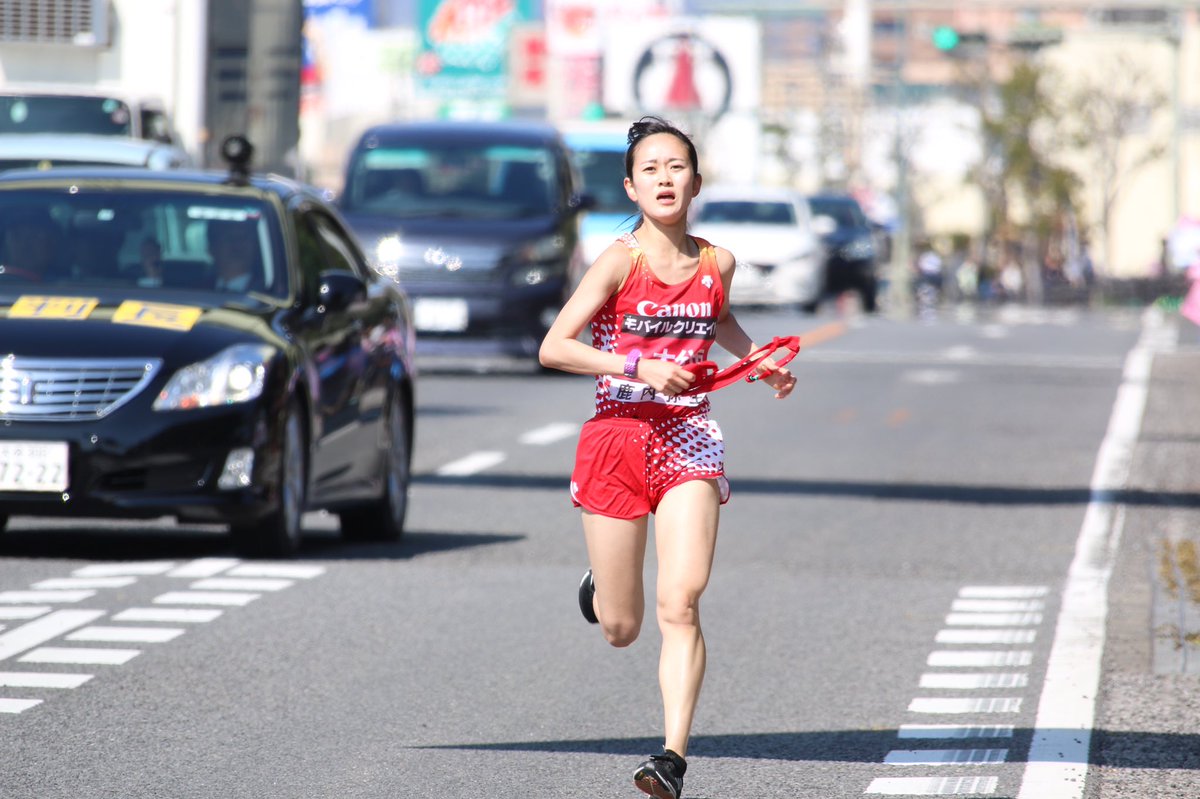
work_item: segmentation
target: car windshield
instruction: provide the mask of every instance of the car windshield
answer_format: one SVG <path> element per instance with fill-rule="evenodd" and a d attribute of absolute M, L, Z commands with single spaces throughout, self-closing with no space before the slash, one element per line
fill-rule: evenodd
<path fill-rule="evenodd" d="M 81 96 L 32 95 L 0 95 L 0 133 L 79 133 L 124 136 L 133 136 L 133 120 L 130 108 L 125 102 L 114 98 Z"/>
<path fill-rule="evenodd" d="M 636 205 L 629 199 L 625 191 L 623 181 L 625 176 L 624 155 L 623 151 L 612 151 L 579 149 L 573 152 L 573 158 L 587 192 L 595 198 L 596 204 L 592 210 L 596 213 L 615 213 L 633 215 L 638 212 Z"/>
<path fill-rule="evenodd" d="M 282 242 L 275 215 L 266 203 L 247 197 L 225 197 L 199 192 L 74 188 L 0 190 L 0 291 L 36 292 L 40 288 L 70 286 L 72 291 L 88 288 L 209 291 L 245 296 L 254 292 L 286 297 L 288 289 Z"/>
<path fill-rule="evenodd" d="M 343 191 L 342 206 L 347 210 L 377 213 L 400 218 L 448 217 L 486 219 L 506 219 L 549 215 L 553 213 L 555 200 L 551 189 L 556 183 L 556 165 L 552 153 L 545 148 L 529 146 L 470 146 L 432 143 L 428 145 L 381 146 L 361 152 L 353 162 Z"/>
<path fill-rule="evenodd" d="M 756 201 L 712 200 L 704 204 L 698 211 L 696 221 L 714 223 L 748 223 L 770 225 L 782 225 L 791 226 L 798 223 L 792 205 L 786 202 Z"/>
<path fill-rule="evenodd" d="M 834 220 L 838 228 L 863 228 L 868 226 L 867 220 L 857 202 L 847 200 L 818 198 L 810 198 L 810 206 L 813 216 L 828 216 Z"/>

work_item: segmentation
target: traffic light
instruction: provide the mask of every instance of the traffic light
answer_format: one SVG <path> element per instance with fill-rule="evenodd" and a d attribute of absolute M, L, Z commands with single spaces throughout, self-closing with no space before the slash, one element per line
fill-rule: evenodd
<path fill-rule="evenodd" d="M 988 34 L 980 31 L 961 31 L 951 26 L 943 25 L 934 28 L 931 37 L 933 45 L 940 51 L 949 55 L 964 55 L 966 50 L 970 53 L 977 53 L 986 47 L 989 41 Z"/>
<path fill-rule="evenodd" d="M 937 49 L 946 52 L 954 50 L 960 44 L 960 36 L 957 30 L 949 26 L 937 26 L 932 33 L 932 42 Z"/>

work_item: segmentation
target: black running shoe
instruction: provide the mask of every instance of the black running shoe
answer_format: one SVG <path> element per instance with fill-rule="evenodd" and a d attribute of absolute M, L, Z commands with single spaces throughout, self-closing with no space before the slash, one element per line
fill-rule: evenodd
<path fill-rule="evenodd" d="M 595 587 L 591 570 L 589 569 L 584 575 L 580 583 L 578 591 L 578 597 L 580 609 L 585 619 L 592 624 L 598 624 L 598 619 L 595 613 L 593 603 L 593 599 L 595 592 Z"/>
<path fill-rule="evenodd" d="M 683 777 L 687 767 L 686 760 L 671 750 L 665 750 L 663 754 L 653 755 L 638 767 L 634 775 L 634 782 L 637 788 L 656 799 L 681 799 Z"/>

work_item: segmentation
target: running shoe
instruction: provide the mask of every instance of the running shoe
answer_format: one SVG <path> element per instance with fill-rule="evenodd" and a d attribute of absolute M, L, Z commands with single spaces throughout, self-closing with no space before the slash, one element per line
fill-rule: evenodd
<path fill-rule="evenodd" d="M 598 624 L 598 619 L 595 613 L 593 603 L 593 599 L 595 592 L 595 588 L 591 568 L 584 575 L 580 583 L 578 591 L 578 597 L 580 609 L 585 619 L 592 624 Z"/>
<path fill-rule="evenodd" d="M 665 750 L 663 754 L 653 755 L 638 767 L 634 775 L 634 784 L 643 792 L 657 799 L 681 799 L 683 777 L 687 767 L 685 759 L 671 750 Z"/>

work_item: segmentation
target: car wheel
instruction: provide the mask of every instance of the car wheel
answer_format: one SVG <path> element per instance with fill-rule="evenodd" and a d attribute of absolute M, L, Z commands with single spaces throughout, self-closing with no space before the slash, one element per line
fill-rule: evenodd
<path fill-rule="evenodd" d="M 236 547 L 243 555 L 255 557 L 289 557 L 298 550 L 301 537 L 301 523 L 306 503 L 307 471 L 307 444 L 305 428 L 299 404 L 293 400 L 289 404 L 284 424 L 275 495 L 275 504 L 270 513 L 253 524 L 234 526 L 232 531 Z"/>
<path fill-rule="evenodd" d="M 346 540 L 365 541 L 397 541 L 402 536 L 408 507 L 412 448 L 410 439 L 407 402 L 398 390 L 393 396 L 387 423 L 387 449 L 382 458 L 382 481 L 384 488 L 382 496 L 368 504 L 346 510 L 339 514 L 342 535 Z"/>

